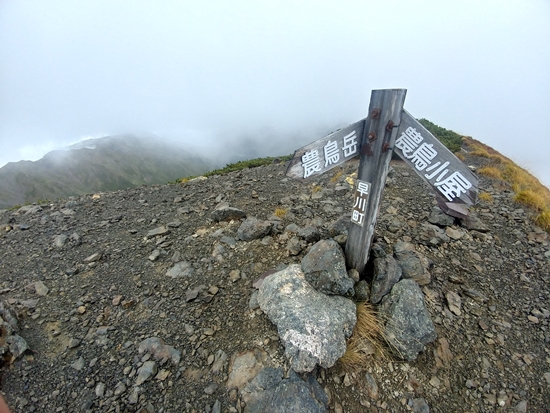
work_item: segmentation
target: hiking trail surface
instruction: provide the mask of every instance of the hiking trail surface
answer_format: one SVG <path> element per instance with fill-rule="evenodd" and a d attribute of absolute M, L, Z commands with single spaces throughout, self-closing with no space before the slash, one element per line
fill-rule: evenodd
<path fill-rule="evenodd" d="M 285 178 L 286 162 L 171 185 L 153 186 L 77 197 L 0 213 L 0 297 L 3 313 L 12 315 L 12 349 L 18 349 L 13 337 L 22 337 L 29 348 L 15 360 L 6 352 L 1 373 L 0 388 L 13 412 L 242 412 L 291 410 L 306 391 L 312 406 L 301 404 L 300 411 L 371 412 L 550 412 L 550 258 L 548 234 L 531 223 L 530 212 L 512 201 L 512 192 L 480 175 L 480 190 L 490 193 L 495 202 L 481 202 L 471 210 L 477 218 L 465 223 L 438 214 L 433 191 L 402 162 L 393 160 L 380 211 L 374 241 L 389 248 L 404 240 L 429 260 L 431 280 L 421 288 L 438 337 L 413 361 L 404 361 L 395 355 L 385 359 L 373 357 L 363 370 L 345 370 L 339 364 L 327 369 L 317 367 L 310 373 L 294 374 L 277 330 L 252 297 L 257 290 L 254 284 L 264 274 L 299 263 L 316 241 L 334 238 L 342 244 L 346 231 L 335 222 L 350 215 L 353 199 L 348 177 L 357 170 L 357 161 L 350 161 L 339 170 L 305 180 Z M 484 159 L 467 156 L 466 165 L 482 167 Z M 245 217 L 258 219 L 241 229 Z M 262 370 L 262 380 L 249 383 Z"/>

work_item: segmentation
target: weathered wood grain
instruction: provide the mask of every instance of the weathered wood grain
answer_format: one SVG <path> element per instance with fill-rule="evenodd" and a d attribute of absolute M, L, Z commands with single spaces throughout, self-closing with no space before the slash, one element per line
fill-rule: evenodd
<path fill-rule="evenodd" d="M 402 111 L 407 89 L 394 89 L 390 90 L 374 90 L 371 95 L 371 99 L 369 107 L 369 115 L 366 121 L 361 144 L 361 156 L 357 179 L 371 183 L 370 193 L 367 203 L 365 219 L 363 226 L 351 223 L 346 246 L 346 264 L 349 269 L 354 268 L 361 274 L 364 272 L 368 259 L 378 212 L 391 158 L 393 148 L 397 134 L 398 127 L 387 127 L 391 120 L 395 126 L 400 124 Z M 379 114 L 375 116 L 375 109 L 379 109 Z"/>

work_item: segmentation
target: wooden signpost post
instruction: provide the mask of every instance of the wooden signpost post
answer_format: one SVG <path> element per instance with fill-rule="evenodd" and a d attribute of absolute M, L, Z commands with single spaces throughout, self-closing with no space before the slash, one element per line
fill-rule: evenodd
<path fill-rule="evenodd" d="M 463 205 L 474 205 L 477 198 L 477 177 L 466 167 L 430 133 L 407 112 L 403 108 L 406 93 L 405 89 L 372 90 L 368 117 L 301 148 L 296 150 L 287 170 L 287 175 L 296 178 L 307 178 L 321 174 L 354 157 L 361 156 L 354 196 L 354 203 L 345 254 L 347 267 L 356 269 L 362 275 L 368 260 L 379 208 L 393 150 L 422 177 L 435 190 L 439 205 L 447 214 L 455 216 L 464 216 L 467 212 Z"/>

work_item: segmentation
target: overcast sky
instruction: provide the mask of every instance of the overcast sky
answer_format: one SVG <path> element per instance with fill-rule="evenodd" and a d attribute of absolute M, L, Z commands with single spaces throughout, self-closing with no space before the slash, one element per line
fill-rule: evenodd
<path fill-rule="evenodd" d="M 111 134 L 147 132 L 199 146 L 219 145 L 241 135 L 259 141 L 276 136 L 294 138 L 293 149 L 320 138 L 322 134 L 366 117 L 371 89 L 407 88 L 405 107 L 411 114 L 487 143 L 529 170 L 550 187 L 550 4 L 549 0 L 361 1 L 251 1 L 107 1 L 1 0 L 0 11 L 0 166 L 11 161 L 40 159 L 47 151 L 90 137 L 99 137 Z"/>

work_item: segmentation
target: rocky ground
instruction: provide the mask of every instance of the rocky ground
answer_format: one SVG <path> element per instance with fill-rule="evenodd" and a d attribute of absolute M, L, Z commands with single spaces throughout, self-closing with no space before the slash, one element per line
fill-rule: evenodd
<path fill-rule="evenodd" d="M 381 245 L 393 246 L 400 241 L 412 243 L 430 262 L 431 282 L 421 287 L 438 336 L 414 361 L 373 358 L 364 370 L 346 371 L 338 365 L 300 376 L 293 373 L 275 326 L 251 300 L 255 281 L 268 271 L 299 263 L 317 239 L 335 238 L 333 223 L 351 210 L 352 192 L 346 178 L 357 169 L 357 163 L 350 162 L 338 178 L 335 171 L 306 181 L 285 178 L 286 164 L 276 164 L 177 185 L 155 186 L 86 196 L 0 213 L 0 311 L 5 319 L 2 341 L 10 334 L 11 351 L 5 351 L 0 388 L 13 412 L 238 412 L 254 410 L 243 384 L 262 366 L 272 366 L 270 379 L 278 383 L 297 383 L 315 393 L 319 411 L 368 412 L 550 412 L 550 257 L 548 235 L 530 223 L 530 212 L 513 203 L 511 192 L 481 176 L 480 189 L 492 195 L 494 203 L 481 203 L 473 209 L 481 221 L 473 223 L 446 222 L 431 213 L 436 203 L 430 189 L 403 163 L 394 161 L 379 216 L 376 238 Z M 212 212 L 221 202 L 272 224 L 265 236 L 248 241 L 238 239 L 242 218 L 219 222 Z M 480 167 L 481 159 L 467 158 L 467 164 Z"/>

